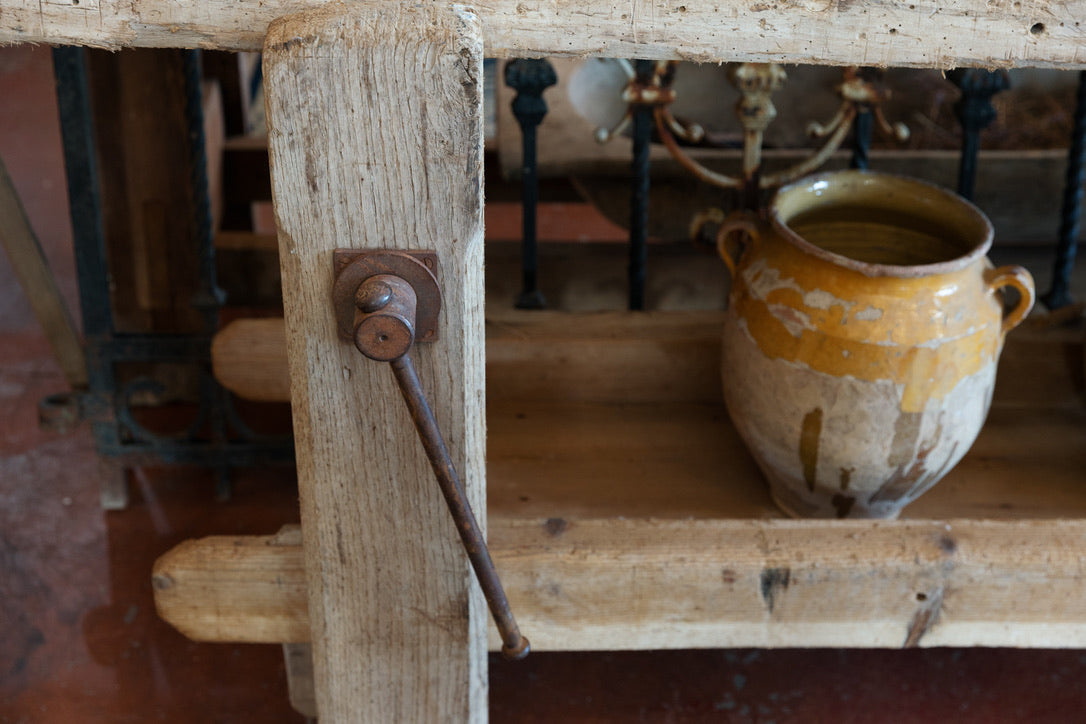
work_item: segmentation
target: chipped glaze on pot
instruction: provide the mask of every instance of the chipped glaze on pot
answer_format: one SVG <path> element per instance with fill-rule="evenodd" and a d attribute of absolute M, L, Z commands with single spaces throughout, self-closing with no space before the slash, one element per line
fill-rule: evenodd
<path fill-rule="evenodd" d="M 971 447 L 987 415 L 1004 334 L 1028 314 L 1034 299 L 1032 278 L 1020 267 L 993 268 L 984 255 L 992 243 L 992 226 L 980 211 L 955 195 L 920 181 L 868 172 L 852 171 L 813 176 L 780 191 L 770 206 L 769 222 L 742 213 L 728 218 L 718 237 L 721 254 L 734 274 L 724 334 L 723 377 L 725 399 L 733 421 L 768 480 L 774 499 L 786 513 L 797 517 L 890 518 L 943 477 Z M 741 230 L 748 240 L 736 264 L 725 247 Z M 1014 286 L 1020 299 L 1005 316 L 1002 288 Z"/>

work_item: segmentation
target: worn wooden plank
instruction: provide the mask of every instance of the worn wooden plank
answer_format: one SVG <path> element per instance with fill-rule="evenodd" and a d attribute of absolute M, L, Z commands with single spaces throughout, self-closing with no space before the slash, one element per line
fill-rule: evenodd
<path fill-rule="evenodd" d="M 151 574 L 157 609 L 162 617 L 173 622 L 180 632 L 197 641 L 214 630 L 213 638 L 221 639 L 230 636 L 230 630 L 244 630 L 258 640 L 291 643 L 310 641 L 307 594 L 300 528 L 292 526 L 273 536 L 242 536 L 217 538 L 214 546 L 206 545 L 209 539 L 185 541 L 157 560 Z M 221 600 L 221 604 L 210 607 L 206 604 Z"/>
<path fill-rule="evenodd" d="M 719 348 L 723 312 L 625 314 L 611 313 L 567 315 L 547 312 L 502 314 L 487 320 L 488 388 L 493 398 L 561 399 L 644 401 L 720 399 Z M 264 401 L 288 401 L 290 380 L 287 366 L 285 329 L 282 318 L 236 320 L 225 327 L 213 340 L 212 355 L 214 374 L 221 384 L 243 398 Z"/>
<path fill-rule="evenodd" d="M 910 3 L 882 0 L 769 3 L 758 0 L 638 0 L 618 4 L 602 0 L 574 3 L 556 3 L 544 0 L 496 0 L 476 6 L 489 56 L 566 55 L 689 59 L 708 63 L 726 60 L 830 64 L 901 65 L 946 68 L 970 65 L 993 66 L 1023 65 L 1077 67 L 1086 62 L 1080 33 L 1083 10 L 1077 3 L 988 3 L 977 0 L 920 0 Z M 209 0 L 181 3 L 164 0 L 83 0 L 79 3 L 29 0 L 3 0 L 0 4 L 0 42 L 36 42 L 82 44 L 113 48 L 125 46 L 194 47 L 245 50 L 259 50 L 270 22 L 278 16 L 326 5 L 325 0 Z M 347 7 L 409 7 L 412 3 L 389 0 L 350 3 Z"/>
<path fill-rule="evenodd" d="M 848 521 L 597 519 L 491 519 L 491 548 L 511 602 L 536 651 L 740 647 L 805 647 L 1000 646 L 1070 648 L 1086 646 L 1086 581 L 1082 551 L 1086 543 L 1086 520 L 1032 521 L 935 520 L 870 522 Z M 200 640 L 275 642 L 268 620 L 277 615 L 280 631 L 306 631 L 306 612 L 275 578 L 301 585 L 299 547 L 270 548 L 262 540 L 215 537 L 185 544 L 156 563 L 156 576 L 169 575 L 176 584 L 155 594 L 160 616 Z M 221 614 L 221 621 L 194 615 L 200 609 Z M 255 578 L 247 555 L 267 570 Z M 241 585 L 223 585 L 233 570 Z"/>
<path fill-rule="evenodd" d="M 488 467 L 490 514 L 494 519 L 551 517 L 578 518 L 662 517 L 679 519 L 770 518 L 780 516 L 752 459 L 734 429 L 722 404 L 596 404 L 493 403 L 489 407 Z M 906 518 L 1061 519 L 1086 517 L 1086 414 L 1080 411 L 1032 411 L 996 409 L 970 451 L 942 481 L 903 511 Z"/>
<path fill-rule="evenodd" d="M 719 376 L 722 311 L 626 313 L 582 313 L 493 311 L 488 319 L 486 332 L 488 385 L 493 400 L 616 402 L 622 403 L 718 401 L 721 396 Z M 994 403 L 998 407 L 1079 409 L 1083 405 L 1086 383 L 1082 374 L 1083 326 L 1046 326 L 1040 314 L 1036 318 L 1008 336 L 1002 355 Z M 235 320 L 214 338 L 212 353 L 214 372 L 221 384 L 243 398 L 266 401 L 288 401 L 289 390 L 284 323 L 280 318 Z"/>
<path fill-rule="evenodd" d="M 438 342 L 415 349 L 416 364 L 475 509 L 485 512 L 482 280 L 482 46 L 477 21 L 470 13 L 441 6 L 370 5 L 315 11 L 277 21 L 270 29 L 264 55 L 270 155 L 279 237 L 301 507 L 318 705 L 322 721 L 480 721 L 486 712 L 485 605 L 389 368 L 366 359 L 338 338 L 331 308 L 334 248 L 435 249 L 443 298 Z"/>
<path fill-rule="evenodd" d="M 568 314 L 545 312 L 503 312 L 489 320 L 487 332 L 488 460 L 490 515 L 504 518 L 573 517 L 761 518 L 777 516 L 758 471 L 732 425 L 722 401 L 719 365 L 721 312 Z M 989 419 L 968 455 L 934 488 L 906 509 L 905 516 L 917 518 L 1086 518 L 1086 411 L 1084 397 L 1082 328 L 1045 326 L 1031 321 L 1008 336 Z M 246 320 L 233 323 L 216 339 L 212 354 L 216 372 L 229 387 L 261 399 L 282 399 L 288 385 L 281 320 Z"/>

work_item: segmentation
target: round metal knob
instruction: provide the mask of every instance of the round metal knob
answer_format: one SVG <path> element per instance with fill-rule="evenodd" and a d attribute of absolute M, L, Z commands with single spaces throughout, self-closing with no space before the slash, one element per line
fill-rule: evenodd
<path fill-rule="evenodd" d="M 409 351 L 414 341 L 415 312 L 417 300 L 413 287 L 401 278 L 393 275 L 378 275 L 366 279 L 359 287 L 355 297 L 356 306 L 361 313 L 356 318 L 354 341 L 357 348 L 367 357 L 376 361 L 390 361 L 400 358 Z"/>

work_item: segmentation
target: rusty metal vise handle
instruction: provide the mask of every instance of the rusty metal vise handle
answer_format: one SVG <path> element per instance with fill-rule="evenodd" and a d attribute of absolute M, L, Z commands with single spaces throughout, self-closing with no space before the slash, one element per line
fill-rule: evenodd
<path fill-rule="evenodd" d="M 524 658 L 530 651 L 528 639 L 520 633 L 484 538 L 469 503 L 437 422 L 424 393 L 410 354 L 418 333 L 425 340 L 436 337 L 436 322 L 440 304 L 440 293 L 432 270 L 437 260 L 432 254 L 414 255 L 402 252 L 337 252 L 337 274 L 333 292 L 341 336 L 350 336 L 358 350 L 368 358 L 389 363 L 436 477 L 502 639 L 502 655 L 511 660 Z M 426 329 L 417 329 L 420 320 L 430 327 Z"/>

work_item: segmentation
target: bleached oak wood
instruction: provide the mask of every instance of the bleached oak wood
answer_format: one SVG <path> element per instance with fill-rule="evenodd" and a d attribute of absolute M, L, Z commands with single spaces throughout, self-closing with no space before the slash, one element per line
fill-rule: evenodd
<path fill-rule="evenodd" d="M 719 367 L 721 312 L 567 314 L 544 312 L 506 312 L 488 321 L 487 344 L 489 509 L 492 517 L 632 517 L 760 518 L 777 516 L 758 470 L 734 429 L 722 401 Z M 1086 518 L 1086 413 L 1082 367 L 1082 328 L 1041 327 L 1030 322 L 1010 334 L 1001 361 L 991 414 L 968 455 L 937 486 L 908 507 L 903 515 L 913 518 Z M 280 320 L 244 320 L 229 325 L 213 346 L 213 364 L 228 387 L 250 394 L 284 389 L 286 377 Z"/>
<path fill-rule="evenodd" d="M 242 536 L 217 539 L 222 545 L 208 547 L 203 540 L 187 540 L 157 560 L 152 573 L 152 584 L 155 594 L 156 607 L 163 618 L 175 621 L 178 629 L 189 638 L 198 639 L 205 630 L 214 629 L 219 637 L 229 636 L 231 630 L 250 632 L 261 640 L 292 643 L 309 641 L 307 594 L 301 532 L 297 526 L 291 526 L 272 536 Z M 227 599 L 220 605 L 210 608 L 205 604 L 223 597 L 224 591 Z"/>
<path fill-rule="evenodd" d="M 604 400 L 636 402 L 646 401 L 719 399 L 719 343 L 724 313 L 712 312 L 626 314 L 622 313 L 577 314 L 512 312 L 490 318 L 486 330 L 488 389 L 494 399 L 522 398 L 539 399 L 555 396 L 565 399 Z M 215 336 L 212 349 L 213 372 L 222 385 L 243 398 L 264 401 L 288 401 L 290 384 L 286 353 L 286 334 L 282 318 L 234 320 Z"/>
<path fill-rule="evenodd" d="M 587 313 L 495 311 L 486 322 L 487 382 L 492 400 L 499 402 L 513 399 L 533 401 L 557 400 L 627 403 L 656 402 L 715 402 L 720 399 L 719 366 L 723 312 Z M 1041 314 L 1008 336 L 1002 356 L 994 400 L 995 407 L 1054 408 L 1081 409 L 1085 385 L 1080 368 L 1083 344 L 1083 327 L 1044 326 Z M 289 377 L 286 354 L 286 335 L 282 318 L 235 320 L 214 337 L 212 349 L 213 370 L 220 383 L 243 398 L 264 401 L 289 400 Z"/>
<path fill-rule="evenodd" d="M 1078 3 L 959 0 L 920 0 L 908 3 L 893 0 L 766 2 L 759 0 L 653 0 L 561 2 L 542 0 L 494 0 L 473 7 L 480 17 L 488 55 L 496 57 L 567 55 L 689 59 L 704 62 L 743 60 L 830 64 L 901 65 L 947 68 L 966 65 L 1003 66 L 1022 65 L 1076 67 L 1086 62 L 1080 26 L 1085 11 Z M 112 48 L 128 46 L 187 47 L 258 50 L 271 20 L 283 15 L 328 5 L 327 0 L 206 0 L 180 3 L 169 0 L 82 0 L 78 3 L 62 0 L 2 0 L 0 7 L 0 42 L 39 42 L 81 44 Z M 413 5 L 405 0 L 373 0 L 340 5 L 346 9 L 366 5 L 391 9 Z"/>
<path fill-rule="evenodd" d="M 818 647 L 989 646 L 1074 648 L 1086 646 L 1085 520 L 1037 521 L 928 520 L 872 523 L 860 521 L 613 519 L 498 519 L 491 519 L 491 548 L 511 601 L 536 650 L 581 650 L 745 647 Z M 156 563 L 156 573 L 175 580 L 170 597 L 155 591 L 160 615 L 191 637 L 211 641 L 275 642 L 275 631 L 307 631 L 307 614 L 288 585 L 302 585 L 300 547 L 268 547 L 262 538 L 211 537 L 182 545 Z M 197 608 L 219 613 L 220 619 L 194 615 Z M 253 577 L 249 554 L 266 572 Z M 241 585 L 225 583 L 234 571 Z M 495 634 L 489 646 L 501 645 Z"/>
<path fill-rule="evenodd" d="M 275 22 L 269 30 L 264 56 L 270 154 L 279 236 L 301 506 L 318 707 L 322 721 L 481 721 L 486 711 L 485 606 L 389 367 L 363 358 L 351 344 L 338 341 L 331 309 L 334 248 L 433 249 L 439 254 L 438 276 L 443 295 L 438 343 L 415 348 L 416 365 L 475 510 L 485 513 L 482 281 L 482 44 L 476 19 L 470 13 L 441 6 L 369 5 L 314 11 Z"/>

